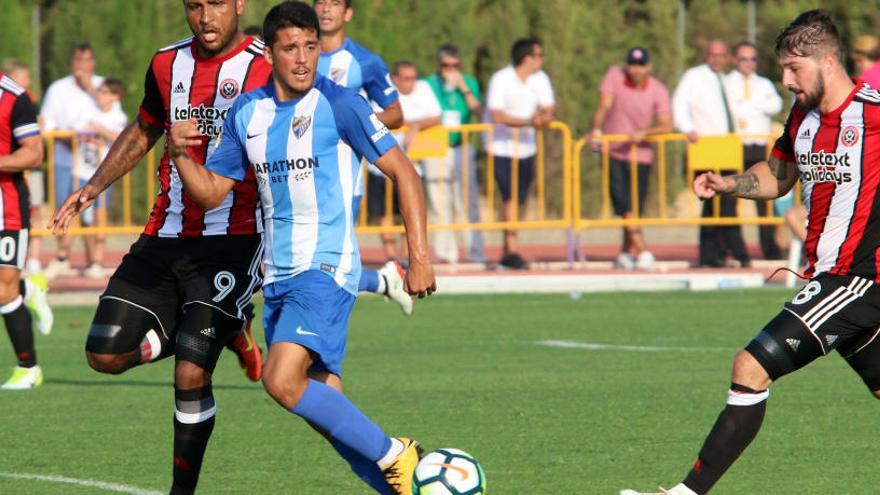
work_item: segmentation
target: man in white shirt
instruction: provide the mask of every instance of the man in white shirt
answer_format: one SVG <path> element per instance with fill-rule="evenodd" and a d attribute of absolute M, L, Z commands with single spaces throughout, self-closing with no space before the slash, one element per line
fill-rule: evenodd
<path fill-rule="evenodd" d="M 520 205 L 525 204 L 534 175 L 534 157 L 537 152 L 535 128 L 545 127 L 555 118 L 555 99 L 550 79 L 542 69 L 544 58 L 543 46 L 536 37 L 516 40 L 511 50 L 512 64 L 496 72 L 490 79 L 487 97 L 487 120 L 494 124 L 490 151 L 494 156 L 495 177 L 502 197 L 502 219 L 506 221 L 517 220 L 512 217 L 512 167 L 514 158 L 518 160 L 518 182 L 517 199 Z M 525 261 L 516 251 L 516 230 L 509 229 L 504 231 L 503 254 L 500 265 L 510 268 L 521 269 L 528 267 Z"/>
<path fill-rule="evenodd" d="M 416 136 L 420 131 L 441 124 L 441 109 L 430 87 L 423 81 L 419 81 L 417 67 L 410 61 L 399 61 L 392 66 L 391 80 L 398 92 L 405 127 L 405 131 L 394 133 L 402 148 L 406 151 L 414 141 Z M 374 218 L 380 218 L 380 224 L 386 226 L 393 224 L 393 216 L 399 214 L 397 195 L 397 191 L 393 190 L 392 212 L 386 212 L 386 188 L 390 183 L 379 170 L 378 174 L 369 173 L 367 190 L 368 198 L 367 202 L 369 215 Z M 394 234 L 382 234 L 381 238 L 385 257 L 389 259 L 400 258 Z M 426 167 L 427 163 L 418 163 L 419 168 Z"/>
<path fill-rule="evenodd" d="M 74 47 L 71 53 L 71 74 L 52 83 L 46 91 L 40 113 L 44 131 L 66 131 L 83 132 L 89 127 L 91 117 L 99 112 L 95 99 L 95 93 L 105 78 L 94 74 L 95 64 L 94 51 L 90 44 L 82 43 Z M 55 198 L 54 208 L 58 208 L 61 204 L 73 191 L 74 187 L 72 143 L 70 139 L 56 139 L 54 147 L 54 176 Z M 76 274 L 71 268 L 68 259 L 71 241 L 69 236 L 59 237 L 56 258 L 46 267 L 45 274 L 47 278 Z"/>
<path fill-rule="evenodd" d="M 772 132 L 772 117 L 781 112 L 783 105 L 782 99 L 771 81 L 756 74 L 758 55 L 756 47 L 753 43 L 742 41 L 734 47 L 734 70 L 724 77 L 725 88 L 729 99 L 737 134 L 742 136 L 744 148 L 744 169 L 748 169 L 753 165 L 766 159 L 768 155 L 768 140 L 754 135 L 766 135 Z M 759 228 L 759 236 L 762 252 L 765 259 L 782 259 L 782 252 L 776 241 L 776 226 L 762 224 Z M 756 201 L 758 215 L 763 216 L 768 214 L 767 201 Z"/>
<path fill-rule="evenodd" d="M 673 114 L 675 127 L 687 136 L 688 141 L 696 142 L 700 135 L 722 135 L 734 132 L 733 118 L 723 82 L 724 71 L 730 57 L 727 45 L 723 40 L 714 39 L 707 44 L 704 55 L 704 64 L 688 69 L 683 75 L 673 95 Z M 730 250 L 731 254 L 740 262 L 741 266 L 748 266 L 750 262 L 739 226 L 701 226 L 700 231 L 699 266 L 718 267 L 725 265 L 726 250 Z M 736 198 L 725 196 L 720 199 L 720 215 L 724 217 L 736 217 Z M 714 202 L 704 201 L 702 213 L 704 218 L 713 216 Z"/>
<path fill-rule="evenodd" d="M 405 61 L 395 63 L 392 72 L 392 81 L 400 94 L 400 99 L 406 132 L 400 141 L 405 150 L 409 150 L 418 132 L 442 124 L 443 112 L 435 93 L 427 81 L 418 79 L 418 72 L 414 64 Z M 429 204 L 429 221 L 433 224 L 444 225 L 454 223 L 456 209 L 453 180 L 455 171 L 451 148 L 448 157 L 425 158 L 417 163 L 424 178 Z M 458 246 L 454 231 L 439 230 L 434 232 L 433 246 L 439 261 L 453 264 L 458 262 L 459 258 Z"/>

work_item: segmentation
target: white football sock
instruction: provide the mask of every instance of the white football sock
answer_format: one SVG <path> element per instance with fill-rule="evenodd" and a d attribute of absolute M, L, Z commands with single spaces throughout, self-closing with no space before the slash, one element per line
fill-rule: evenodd
<path fill-rule="evenodd" d="M 698 495 L 682 483 L 678 484 L 671 489 L 666 492 L 670 495 Z"/>
<path fill-rule="evenodd" d="M 387 289 L 387 284 L 385 276 L 379 272 L 378 277 L 378 282 L 377 293 L 381 294 L 385 294 Z"/>
<path fill-rule="evenodd" d="M 390 466 L 393 461 L 404 451 L 404 444 L 399 440 L 395 438 L 391 438 L 391 445 L 389 449 L 386 453 L 377 463 L 380 469 L 383 470 Z"/>

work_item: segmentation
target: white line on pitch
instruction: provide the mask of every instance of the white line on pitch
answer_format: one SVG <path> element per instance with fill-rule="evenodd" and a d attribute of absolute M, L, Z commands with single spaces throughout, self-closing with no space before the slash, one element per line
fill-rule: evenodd
<path fill-rule="evenodd" d="M 718 351 L 730 351 L 731 349 L 725 348 L 703 347 L 668 347 L 646 346 L 638 346 L 596 343 L 567 340 L 544 340 L 535 342 L 541 346 L 570 349 L 603 350 L 634 352 L 695 352 Z"/>
<path fill-rule="evenodd" d="M 122 484 L 112 483 L 93 480 L 79 479 L 55 475 L 45 475 L 22 473 L 18 473 L 0 472 L 0 477 L 56 483 L 72 484 L 80 486 L 91 487 L 113 492 L 125 493 L 133 495 L 163 495 L 163 492 L 148 490 Z"/>

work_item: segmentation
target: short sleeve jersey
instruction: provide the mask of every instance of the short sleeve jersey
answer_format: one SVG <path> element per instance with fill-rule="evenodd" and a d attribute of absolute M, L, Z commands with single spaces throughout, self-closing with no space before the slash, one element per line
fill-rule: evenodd
<path fill-rule="evenodd" d="M 398 100 L 399 95 L 391 81 L 390 74 L 384 61 L 377 55 L 347 37 L 340 48 L 320 55 L 318 67 L 318 72 L 335 83 L 362 93 L 365 97 L 384 109 Z"/>
<path fill-rule="evenodd" d="M 362 96 L 319 75 L 312 89 L 299 99 L 283 102 L 278 100 L 271 84 L 240 97 L 231 110 L 217 148 L 205 165 L 214 173 L 242 182 L 250 173 L 255 175 L 262 204 L 265 233 L 264 267 L 266 284 L 295 276 L 308 270 L 318 270 L 333 278 L 339 286 L 353 294 L 357 293 L 361 267 L 354 227 L 355 217 L 355 188 L 361 158 L 374 162 L 398 144 Z"/>
<path fill-rule="evenodd" d="M 174 122 L 195 118 L 204 137 L 203 145 L 190 148 L 189 153 L 197 163 L 203 164 L 211 154 L 231 106 L 241 94 L 264 85 L 270 78 L 271 66 L 263 57 L 263 43 L 249 36 L 231 52 L 223 57 L 204 59 L 199 56 L 192 37 L 160 50 L 155 54 L 147 71 L 145 83 L 145 94 L 139 112 L 141 119 L 156 127 L 163 127 L 167 133 Z M 193 237 L 217 235 L 255 234 L 262 231 L 256 188 L 253 175 L 249 176 L 235 187 L 219 206 L 207 211 L 199 207 L 186 193 L 173 161 L 168 157 L 166 141 L 166 148 L 157 171 L 159 191 L 144 232 L 148 235 L 163 237 Z"/>
<path fill-rule="evenodd" d="M 777 141 L 771 154 L 779 160 L 797 163 L 803 190 L 803 201 L 808 213 L 808 228 L 804 246 L 808 261 L 806 275 L 813 276 L 826 272 L 837 275 L 855 275 L 880 282 L 880 191 L 880 92 L 856 80 L 856 86 L 845 101 L 835 110 L 824 114 L 816 108 L 806 110 L 794 107 L 789 116 L 783 134 Z"/>
<path fill-rule="evenodd" d="M 7 156 L 19 149 L 21 140 L 40 135 L 40 129 L 37 121 L 36 110 L 25 89 L 0 71 L 0 156 Z M 18 230 L 30 228 L 28 190 L 22 172 L 0 172 L 0 230 Z"/>
<path fill-rule="evenodd" d="M 613 102 L 607 114 L 603 130 L 606 134 L 631 134 L 636 131 L 647 129 L 651 127 L 656 117 L 672 115 L 668 89 L 659 81 L 652 77 L 645 80 L 643 84 L 636 86 L 631 82 L 622 68 L 614 66 L 607 71 L 600 86 L 600 94 L 613 96 Z M 647 164 L 653 162 L 653 149 L 651 143 L 643 142 L 636 147 L 636 158 L 639 163 Z M 624 161 L 630 161 L 630 143 L 615 143 L 610 148 L 610 153 L 613 158 Z"/>
<path fill-rule="evenodd" d="M 498 109 L 517 119 L 531 119 L 539 107 L 555 106 L 555 98 L 550 80 L 545 72 L 539 71 L 531 75 L 524 81 L 519 78 L 513 66 L 507 66 L 497 72 L 491 77 L 487 94 L 487 114 Z M 494 124 L 491 152 L 497 156 L 527 158 L 535 155 L 537 150 L 535 129 L 527 126 L 515 129 L 501 124 Z"/>

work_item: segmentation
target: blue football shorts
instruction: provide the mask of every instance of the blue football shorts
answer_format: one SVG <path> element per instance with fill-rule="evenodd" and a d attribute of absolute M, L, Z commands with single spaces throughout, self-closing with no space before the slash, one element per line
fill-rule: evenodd
<path fill-rule="evenodd" d="M 328 273 L 311 269 L 296 276 L 263 286 L 264 303 L 264 325 L 267 347 L 279 342 L 292 342 L 307 348 L 314 354 L 315 361 L 309 371 L 327 371 L 340 377 L 346 349 L 348 320 L 357 297 L 340 287 Z"/>

